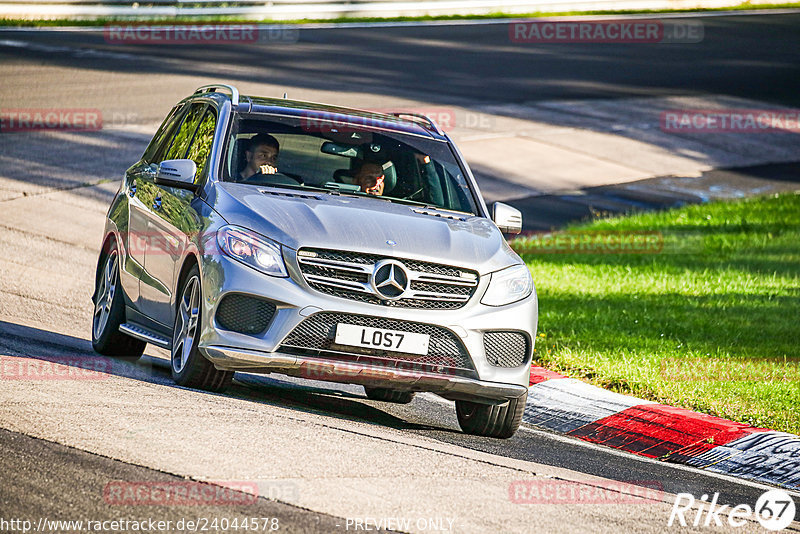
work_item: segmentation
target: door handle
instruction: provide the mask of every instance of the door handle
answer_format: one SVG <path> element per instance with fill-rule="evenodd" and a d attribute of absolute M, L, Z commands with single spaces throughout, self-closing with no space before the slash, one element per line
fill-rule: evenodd
<path fill-rule="evenodd" d="M 129 191 L 129 195 L 130 197 L 134 197 L 136 193 L 137 188 L 136 183 L 137 182 L 133 181 L 130 186 Z"/>
<path fill-rule="evenodd" d="M 157 209 L 156 210 L 160 209 L 162 204 L 162 200 L 160 195 L 159 195 L 155 197 L 153 204 L 153 209 Z"/>

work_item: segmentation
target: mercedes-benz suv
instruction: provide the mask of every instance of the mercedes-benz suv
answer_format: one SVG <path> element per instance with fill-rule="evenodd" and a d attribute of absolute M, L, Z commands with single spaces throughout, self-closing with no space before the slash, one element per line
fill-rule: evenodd
<path fill-rule="evenodd" d="M 94 350 L 105 355 L 137 358 L 148 343 L 170 350 L 172 379 L 184 386 L 221 392 L 236 372 L 275 373 L 326 381 L 361 384 L 370 399 L 400 403 L 410 402 L 416 392 L 431 392 L 455 402 L 457 418 L 465 433 L 508 438 L 518 429 L 525 405 L 537 319 L 537 300 L 529 270 L 506 242 L 502 233 L 519 233 L 522 223 L 519 211 L 498 202 L 489 211 L 468 166 L 449 137 L 425 116 L 406 113 L 378 113 L 291 100 L 240 96 L 232 85 L 203 86 L 172 109 L 138 162 L 129 168 L 110 207 L 97 268 L 92 331 Z"/>

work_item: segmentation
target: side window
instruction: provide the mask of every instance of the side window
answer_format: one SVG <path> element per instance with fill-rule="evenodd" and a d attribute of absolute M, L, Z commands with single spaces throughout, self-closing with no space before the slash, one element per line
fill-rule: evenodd
<path fill-rule="evenodd" d="M 194 161 L 197 166 L 197 171 L 195 180 L 196 184 L 203 177 L 206 166 L 213 142 L 216 124 L 216 116 L 212 110 L 208 110 L 199 125 L 195 134 L 194 139 L 189 149 L 186 157 Z"/>
<path fill-rule="evenodd" d="M 181 116 L 182 104 L 172 109 L 170 113 L 164 121 L 146 149 L 142 159 L 148 163 L 159 162 L 162 160 L 157 158 L 158 154 L 164 154 L 169 146 L 170 141 Z"/>
<path fill-rule="evenodd" d="M 206 104 L 198 103 L 192 104 L 183 121 L 173 140 L 170 148 L 163 160 L 181 159 L 185 157 L 195 131 L 204 110 Z"/>

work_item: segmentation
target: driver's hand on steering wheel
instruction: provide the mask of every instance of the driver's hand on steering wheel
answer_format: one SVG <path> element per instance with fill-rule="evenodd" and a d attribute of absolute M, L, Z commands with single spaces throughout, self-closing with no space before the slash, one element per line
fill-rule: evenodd
<path fill-rule="evenodd" d="M 264 164 L 266 165 L 261 165 L 259 168 L 260 173 L 265 174 L 274 174 L 278 173 L 278 171 L 276 167 L 269 165 Z"/>

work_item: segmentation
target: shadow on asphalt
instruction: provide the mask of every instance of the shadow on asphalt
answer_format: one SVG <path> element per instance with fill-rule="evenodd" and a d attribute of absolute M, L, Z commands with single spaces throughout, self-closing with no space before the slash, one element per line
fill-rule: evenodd
<path fill-rule="evenodd" d="M 147 355 L 137 362 L 132 362 L 123 358 L 111 358 L 95 354 L 89 341 L 71 336 L 50 332 L 36 328 L 0 321 L 0 359 L 3 355 L 31 360 L 39 363 L 20 366 L 6 362 L 0 365 L 0 379 L 25 379 L 36 380 L 75 375 L 87 376 L 91 373 L 102 373 L 159 385 L 184 389 L 172 381 L 167 361 Z M 377 408 L 372 404 L 381 404 L 356 393 L 325 388 L 323 382 L 308 386 L 255 375 L 237 373 L 233 384 L 223 393 L 206 393 L 210 395 L 224 396 L 306 412 L 402 430 L 443 430 L 435 426 L 416 424 Z"/>
<path fill-rule="evenodd" d="M 0 174 L 4 180 L 14 180 L 20 183 L 19 192 L 13 199 L 40 192 L 27 186 L 46 188 L 46 192 L 62 190 L 84 199 L 90 198 L 109 205 L 115 193 L 95 187 L 85 187 L 106 180 L 120 182 L 127 168 L 139 159 L 150 139 L 150 135 L 108 130 L 86 132 L 35 132 L 1 133 L 0 156 L 2 167 Z"/>
<path fill-rule="evenodd" d="M 704 172 L 701 177 L 658 177 L 620 184 L 584 188 L 577 192 L 536 195 L 504 200 L 508 204 L 520 210 L 523 215 L 523 232 L 532 233 L 556 230 L 573 223 L 589 222 L 595 219 L 641 211 L 661 210 L 716 200 L 730 200 L 774 193 L 800 190 L 800 163 L 793 162 L 729 169 L 716 169 Z"/>

